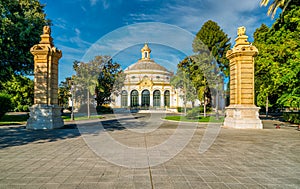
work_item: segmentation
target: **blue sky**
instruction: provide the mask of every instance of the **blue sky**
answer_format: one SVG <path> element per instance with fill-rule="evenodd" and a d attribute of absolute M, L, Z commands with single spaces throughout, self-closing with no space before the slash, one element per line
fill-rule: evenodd
<path fill-rule="evenodd" d="M 267 8 L 259 6 L 260 0 L 245 0 L 241 1 L 229 0 L 125 0 L 40 0 L 41 3 L 46 5 L 44 9 L 48 19 L 52 20 L 52 35 L 56 47 L 62 50 L 64 56 L 60 59 L 59 72 L 59 81 L 63 80 L 73 74 L 72 65 L 74 60 L 87 61 L 94 55 L 108 55 L 112 56 L 114 60 L 121 64 L 124 70 L 129 64 L 135 63 L 140 57 L 140 49 L 146 41 L 152 50 L 152 57 L 157 63 L 161 64 L 171 70 L 175 71 L 176 65 L 186 54 L 191 53 L 192 43 L 193 36 L 198 32 L 201 27 L 206 21 L 211 20 L 217 22 L 222 29 L 231 38 L 233 43 L 236 36 L 236 31 L 239 26 L 245 26 L 247 29 L 246 33 L 251 41 L 253 33 L 263 22 L 269 26 L 275 21 L 266 15 Z"/>

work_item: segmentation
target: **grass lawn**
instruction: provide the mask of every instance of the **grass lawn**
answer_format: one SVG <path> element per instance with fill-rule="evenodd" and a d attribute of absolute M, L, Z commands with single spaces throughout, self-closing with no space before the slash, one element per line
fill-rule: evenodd
<path fill-rule="evenodd" d="M 220 122 L 220 123 L 224 121 L 224 117 L 222 116 L 219 117 L 219 120 L 216 120 L 215 117 L 209 116 L 205 117 L 201 116 L 198 117 L 198 119 L 190 119 L 184 116 L 183 116 L 177 115 L 179 116 L 167 116 L 162 119 L 177 121 L 192 122 Z"/>
<path fill-rule="evenodd" d="M 27 120 L 29 117 L 29 115 L 25 114 L 21 114 L 23 115 L 4 115 L 0 120 L 0 126 L 3 125 L 21 125 L 26 124 Z"/>
<path fill-rule="evenodd" d="M 75 119 L 76 121 L 81 120 L 88 120 L 88 117 L 86 116 L 76 116 L 75 114 Z M 91 114 L 90 119 L 103 119 L 104 117 L 105 116 L 97 115 L 92 115 Z M 65 120 L 63 121 L 71 121 L 71 116 L 69 115 L 65 115 L 61 117 Z"/>

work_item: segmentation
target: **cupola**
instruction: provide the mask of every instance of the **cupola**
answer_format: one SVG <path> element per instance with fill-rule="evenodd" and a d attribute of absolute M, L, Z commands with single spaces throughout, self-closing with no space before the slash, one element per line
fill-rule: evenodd
<path fill-rule="evenodd" d="M 147 43 L 146 42 L 144 46 L 141 50 L 142 56 L 142 60 L 150 60 L 150 57 L 151 49 L 149 48 Z"/>

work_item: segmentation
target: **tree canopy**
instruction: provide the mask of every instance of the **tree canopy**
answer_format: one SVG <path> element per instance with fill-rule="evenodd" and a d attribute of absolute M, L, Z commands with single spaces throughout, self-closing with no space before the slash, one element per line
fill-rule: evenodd
<path fill-rule="evenodd" d="M 223 32 L 223 31 L 217 23 L 213 21 L 210 20 L 204 23 L 204 24 L 196 35 L 196 36 L 193 43 L 193 48 L 194 52 L 198 54 L 202 53 L 202 51 L 209 51 L 210 55 L 214 57 L 214 59 L 219 67 L 220 71 L 224 73 L 226 75 L 224 76 L 229 76 L 229 61 L 226 57 L 226 53 L 230 48 L 231 46 L 230 39 L 227 34 Z M 199 43 L 203 43 L 200 46 Z"/>
<path fill-rule="evenodd" d="M 97 101 L 97 105 L 100 106 L 106 103 L 112 102 L 111 95 L 112 94 L 118 95 L 120 90 L 123 85 L 122 78 L 124 81 L 124 75 L 118 63 L 114 62 L 110 56 L 96 56 L 95 58 L 87 63 L 80 62 L 76 61 L 74 63 L 74 69 L 76 72 L 75 80 L 76 82 L 76 88 L 82 91 L 87 91 L 87 93 L 81 93 L 82 99 L 87 94 L 88 99 L 90 94 L 95 95 L 95 100 Z"/>
<path fill-rule="evenodd" d="M 58 102 L 59 106 L 66 108 L 70 108 L 68 107 L 69 105 L 69 99 L 71 96 L 70 89 L 71 91 L 71 84 L 70 82 L 72 81 L 71 77 L 67 77 L 66 79 L 65 77 L 65 80 L 60 82 L 58 90 Z"/>
<path fill-rule="evenodd" d="M 265 25 L 263 25 L 254 32 L 254 45 L 259 49 L 259 54 L 256 58 L 255 71 L 256 102 L 260 106 L 264 106 L 266 102 L 267 96 L 270 100 L 270 105 L 293 107 L 300 107 L 300 65 L 299 67 L 300 59 L 300 6 L 292 6 L 288 9 L 286 9 L 282 19 L 278 18 L 270 29 Z"/>
<path fill-rule="evenodd" d="M 9 79 L 12 74 L 28 74 L 32 73 L 33 69 L 33 57 L 30 52 L 31 47 L 39 42 L 42 29 L 44 25 L 50 25 L 50 20 L 45 19 L 44 9 L 43 11 L 44 5 L 40 4 L 38 0 L 0 0 L 0 14 L 1 12 L 0 22 L 0 82 Z"/>
<path fill-rule="evenodd" d="M 98 78 L 98 82 L 96 88 L 96 97 L 97 105 L 100 106 L 111 102 L 115 100 L 111 98 L 112 93 L 113 94 L 117 96 L 119 95 L 121 91 L 120 91 L 124 84 L 125 76 L 119 64 L 115 62 L 114 63 L 111 58 L 106 61 L 103 62 L 101 71 L 100 72 Z"/>
<path fill-rule="evenodd" d="M 34 92 L 34 82 L 30 79 L 24 76 L 13 75 L 11 79 L 10 80 L 3 83 L 3 88 L 2 92 L 4 92 L 10 95 L 11 97 L 11 101 L 12 105 L 11 107 L 13 111 L 29 111 L 29 107 L 33 104 Z"/>
<path fill-rule="evenodd" d="M 190 73 L 189 76 L 196 90 L 198 97 L 200 101 L 204 102 L 204 115 L 206 115 L 206 106 L 211 104 L 211 100 L 212 92 L 216 91 L 223 88 L 223 81 L 222 83 L 220 75 L 229 76 L 229 62 L 226 57 L 226 53 L 230 48 L 230 40 L 220 27 L 213 21 L 210 20 L 203 24 L 203 25 L 197 34 L 193 42 L 193 48 L 194 54 L 182 61 L 178 66 L 183 69 Z"/>
<path fill-rule="evenodd" d="M 170 82 L 173 87 L 177 89 L 180 89 L 183 93 L 184 94 L 180 94 L 180 98 L 182 98 L 184 103 L 184 111 L 186 114 L 186 105 L 188 101 L 192 102 L 192 105 L 193 107 L 195 102 L 198 98 L 196 89 L 193 85 L 193 83 L 190 77 L 189 71 L 183 67 L 181 67 L 179 66 L 183 64 L 179 64 L 178 67 L 178 69 L 175 75 L 173 75 Z M 183 60 L 184 61 L 186 61 L 187 58 Z"/>

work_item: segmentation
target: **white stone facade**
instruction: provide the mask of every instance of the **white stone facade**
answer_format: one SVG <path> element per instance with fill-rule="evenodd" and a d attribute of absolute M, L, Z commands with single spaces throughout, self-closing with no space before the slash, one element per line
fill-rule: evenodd
<path fill-rule="evenodd" d="M 150 108 L 175 108 L 183 104 L 181 99 L 179 97 L 178 90 L 174 89 L 170 84 L 170 80 L 173 74 L 164 67 L 158 64 L 150 58 L 151 50 L 146 43 L 145 46 L 141 49 L 142 57 L 135 63 L 126 68 L 124 72 L 126 76 L 123 88 L 121 94 L 113 97 L 114 101 L 111 105 L 115 108 L 127 108 L 131 107 Z"/>

